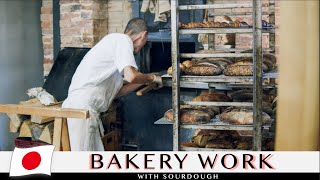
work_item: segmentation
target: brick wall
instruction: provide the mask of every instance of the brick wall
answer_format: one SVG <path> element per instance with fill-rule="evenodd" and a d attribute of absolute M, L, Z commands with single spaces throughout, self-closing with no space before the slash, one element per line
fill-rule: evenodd
<path fill-rule="evenodd" d="M 52 0 L 42 0 L 41 14 L 41 18 L 42 38 L 43 45 L 44 59 L 44 75 L 46 76 L 49 72 L 53 64 L 53 25 L 52 6 Z"/>
<path fill-rule="evenodd" d="M 128 21 L 132 18 L 132 3 L 126 0 L 108 0 L 108 18 L 109 16 L 108 25 L 109 33 L 115 33 L 113 32 L 123 33 L 124 30 Z"/>
<path fill-rule="evenodd" d="M 60 26 L 61 44 L 61 48 L 66 47 L 92 47 L 104 37 L 108 32 L 108 0 L 60 0 Z M 48 75 L 50 71 L 54 61 L 53 53 L 53 23 L 52 4 L 52 0 L 42 0 L 41 17 L 42 37 L 43 41 L 44 59 L 44 76 Z"/>
<path fill-rule="evenodd" d="M 107 20 L 108 16 L 107 5 L 107 0 L 60 0 L 60 25 L 61 43 L 61 47 L 92 47 L 104 37 L 108 33 Z"/>

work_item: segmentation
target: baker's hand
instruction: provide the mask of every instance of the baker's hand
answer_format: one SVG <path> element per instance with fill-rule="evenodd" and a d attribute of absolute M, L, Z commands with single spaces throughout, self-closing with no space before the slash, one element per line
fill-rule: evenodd
<path fill-rule="evenodd" d="M 157 75 L 153 74 L 154 78 L 152 82 L 152 83 L 156 83 L 157 85 L 158 86 L 153 89 L 157 90 L 163 87 L 163 83 L 162 79 L 160 75 Z"/>

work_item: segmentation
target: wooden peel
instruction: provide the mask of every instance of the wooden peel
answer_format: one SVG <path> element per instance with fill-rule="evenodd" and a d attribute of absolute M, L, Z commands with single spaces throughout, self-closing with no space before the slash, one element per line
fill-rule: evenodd
<path fill-rule="evenodd" d="M 158 86 L 157 85 L 156 83 L 153 83 L 149 85 L 136 92 L 137 97 L 138 96 L 141 96 L 148 92 Z"/>

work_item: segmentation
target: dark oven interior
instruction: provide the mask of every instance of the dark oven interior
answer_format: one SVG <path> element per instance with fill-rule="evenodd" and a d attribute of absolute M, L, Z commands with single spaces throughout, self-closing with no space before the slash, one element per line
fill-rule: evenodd
<path fill-rule="evenodd" d="M 121 118 L 123 123 L 122 144 L 122 149 L 125 150 L 172 150 L 172 125 L 155 125 L 154 122 L 162 118 L 165 112 L 172 108 L 172 94 L 171 87 L 165 87 L 157 91 L 151 91 L 144 95 L 139 97 L 134 93 L 122 98 L 119 103 Z M 148 22 L 149 30 L 148 41 L 145 47 L 140 54 L 136 55 L 136 60 L 141 72 L 147 73 L 154 72 L 166 72 L 171 65 L 171 33 L 168 29 L 171 25 L 170 20 L 166 23 L 153 23 L 154 15 L 147 13 L 140 13 L 141 1 L 133 1 L 133 16 L 143 18 Z M 180 36 L 180 52 L 185 53 L 193 53 L 200 48 L 197 42 L 197 36 L 189 35 Z M 203 21 L 203 11 L 187 11 L 180 14 L 180 18 L 182 22 L 199 21 Z M 183 92 L 183 98 L 192 98 L 198 94 L 198 90 L 194 89 L 181 89 Z M 181 140 L 188 140 L 194 132 L 190 130 L 181 130 Z M 189 0 L 180 2 L 183 4 L 200 4 L 205 2 L 202 0 Z"/>

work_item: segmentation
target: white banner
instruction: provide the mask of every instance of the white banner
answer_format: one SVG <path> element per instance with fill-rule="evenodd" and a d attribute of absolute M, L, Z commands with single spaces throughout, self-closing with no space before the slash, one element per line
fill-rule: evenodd
<path fill-rule="evenodd" d="M 162 152 L 150 152 L 133 151 L 129 152 L 119 151 L 116 152 L 108 151 L 106 152 L 54 152 L 52 157 L 51 172 L 83 172 L 116 173 L 127 172 L 140 173 L 213 173 L 236 172 L 278 172 L 298 172 L 319 173 L 319 152 L 254 152 L 249 151 L 237 152 L 232 151 L 214 152 Z M 0 152 L 0 172 L 9 172 L 12 152 Z"/>

